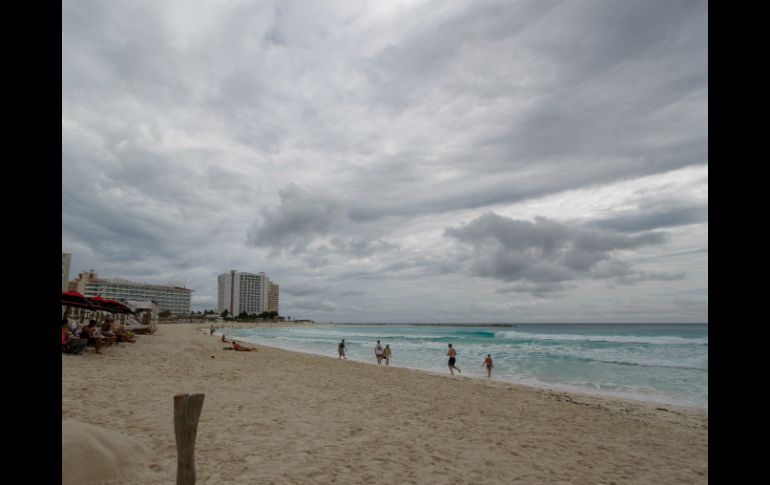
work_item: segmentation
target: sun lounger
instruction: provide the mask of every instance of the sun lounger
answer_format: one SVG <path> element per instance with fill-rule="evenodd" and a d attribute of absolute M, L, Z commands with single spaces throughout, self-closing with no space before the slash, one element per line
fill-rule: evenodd
<path fill-rule="evenodd" d="M 87 340 L 75 337 L 70 337 L 64 345 L 62 345 L 62 352 L 65 353 L 75 354 L 76 355 L 81 353 L 85 349 L 87 344 Z"/>

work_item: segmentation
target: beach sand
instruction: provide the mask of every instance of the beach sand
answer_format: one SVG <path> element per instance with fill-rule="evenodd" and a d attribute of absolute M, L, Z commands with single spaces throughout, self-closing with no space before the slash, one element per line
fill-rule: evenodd
<path fill-rule="evenodd" d="M 257 346 L 258 352 L 225 351 L 219 337 L 200 332 L 201 324 L 162 324 L 155 335 L 138 335 L 136 343 L 105 348 L 99 356 L 90 347 L 83 356 L 62 355 L 62 431 L 63 483 L 167 484 L 176 482 L 176 452 L 173 418 L 173 395 L 183 393 L 206 394 L 198 427 L 195 458 L 198 483 L 474 484 L 547 483 L 607 484 L 614 483 L 666 484 L 708 483 L 708 416 L 706 411 L 571 394 L 473 378 L 442 376 L 420 371 L 337 360 L 336 347 L 329 349 L 329 358 Z"/>

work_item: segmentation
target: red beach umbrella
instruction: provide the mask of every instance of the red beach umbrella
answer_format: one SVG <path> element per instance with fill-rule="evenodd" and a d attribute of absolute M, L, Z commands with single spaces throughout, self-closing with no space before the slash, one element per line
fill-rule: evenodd
<path fill-rule="evenodd" d="M 129 307 L 115 300 L 107 299 L 97 296 L 97 297 L 88 298 L 93 304 L 96 309 L 106 311 L 112 313 L 128 314 L 133 313 Z"/>
<path fill-rule="evenodd" d="M 66 292 L 62 292 L 62 306 L 76 307 L 90 309 L 94 309 L 94 305 L 85 297 L 81 294 L 77 292 Z"/>

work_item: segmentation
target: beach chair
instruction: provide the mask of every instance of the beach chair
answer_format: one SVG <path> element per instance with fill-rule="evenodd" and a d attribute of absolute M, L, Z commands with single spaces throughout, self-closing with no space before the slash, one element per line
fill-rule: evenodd
<path fill-rule="evenodd" d="M 62 352 L 77 355 L 83 352 L 87 345 L 87 340 L 76 337 L 71 337 L 67 339 L 66 343 L 62 345 Z"/>

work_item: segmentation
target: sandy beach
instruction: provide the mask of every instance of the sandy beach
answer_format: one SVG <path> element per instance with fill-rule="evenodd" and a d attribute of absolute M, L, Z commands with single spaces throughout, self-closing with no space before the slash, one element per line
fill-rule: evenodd
<path fill-rule="evenodd" d="M 161 324 L 156 335 L 138 335 L 137 342 L 105 348 L 100 356 L 90 348 L 82 355 L 62 355 L 62 431 L 63 483 L 167 484 L 176 481 L 176 458 L 173 418 L 173 395 L 181 393 L 205 393 L 198 429 L 195 458 L 198 483 L 473 484 L 547 483 L 607 484 L 614 483 L 690 484 L 708 482 L 708 411 L 555 392 L 499 382 L 338 360 L 332 347 L 327 358 L 258 346 L 256 352 L 225 351 L 219 337 L 200 332 L 201 324 Z"/>

